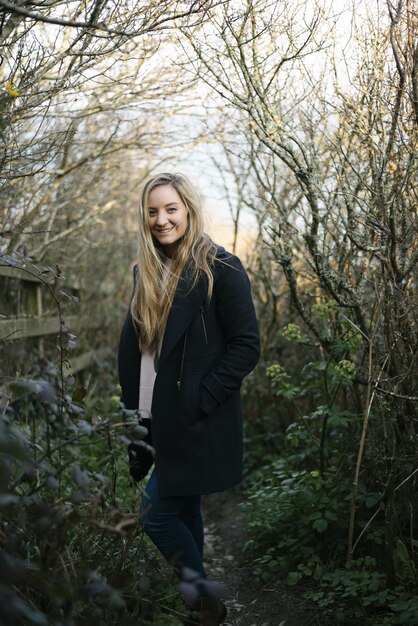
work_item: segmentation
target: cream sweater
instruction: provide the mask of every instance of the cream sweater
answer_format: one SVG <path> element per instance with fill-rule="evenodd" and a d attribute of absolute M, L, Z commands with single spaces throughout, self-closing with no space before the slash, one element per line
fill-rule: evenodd
<path fill-rule="evenodd" d="M 158 359 L 162 344 L 163 337 L 161 337 L 158 348 L 156 352 L 142 352 L 141 359 L 140 375 L 139 394 L 139 402 L 138 406 L 141 418 L 151 418 L 151 410 L 154 386 L 157 370 Z M 166 269 L 163 280 L 167 280 L 172 264 L 172 260 L 168 258 L 165 263 Z"/>

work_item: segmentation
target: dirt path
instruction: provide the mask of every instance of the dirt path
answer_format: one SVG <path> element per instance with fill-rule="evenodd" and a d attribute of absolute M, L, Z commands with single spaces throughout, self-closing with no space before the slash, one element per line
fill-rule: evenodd
<path fill-rule="evenodd" d="M 231 597 L 226 601 L 228 612 L 226 626 L 320 626 L 321 622 L 317 611 L 301 598 L 301 594 L 281 583 L 274 583 L 260 590 L 254 586 L 249 569 L 241 565 L 243 538 L 242 518 L 239 506 L 240 495 L 233 491 L 207 496 L 204 501 L 204 513 L 206 533 L 206 551 L 205 556 L 209 577 L 223 583 L 231 593 Z"/>

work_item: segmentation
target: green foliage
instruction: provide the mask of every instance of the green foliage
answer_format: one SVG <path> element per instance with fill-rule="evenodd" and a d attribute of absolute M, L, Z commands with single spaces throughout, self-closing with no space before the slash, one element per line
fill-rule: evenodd
<path fill-rule="evenodd" d="M 363 399 L 364 391 L 358 381 L 362 374 L 362 337 L 345 318 L 343 309 L 333 302 L 324 302 L 311 307 L 318 333 L 328 347 L 327 353 L 295 323 L 288 323 L 282 331 L 284 357 L 281 363 L 273 363 L 266 368 L 266 378 L 270 385 L 270 397 L 256 423 L 246 429 L 246 451 L 254 469 L 246 480 L 246 499 L 243 504 L 247 533 L 245 550 L 258 584 L 270 583 L 277 579 L 286 580 L 289 585 L 302 585 L 305 597 L 319 606 L 325 624 L 414 624 L 417 615 L 416 512 L 412 486 L 409 480 L 416 468 L 414 452 L 405 457 L 391 486 L 392 502 L 388 503 L 388 475 L 392 466 L 388 447 L 390 410 L 398 420 L 398 437 L 403 438 L 402 418 L 388 400 L 370 411 L 368 436 L 355 498 L 353 503 L 353 480 L 364 417 Z M 353 519 L 354 557 L 347 563 L 348 530 Z M 292 352 L 285 353 L 287 343 L 292 346 Z"/>
<path fill-rule="evenodd" d="M 49 364 L 44 369 L 42 379 L 22 381 L 12 385 L 16 400 L 3 409 L 0 421 L 0 512 L 2 547 L 0 554 L 0 621 L 11 626 L 25 623 L 53 626 L 115 626 L 121 624 L 178 624 L 175 614 L 182 613 L 182 604 L 175 589 L 176 579 L 139 528 L 138 507 L 141 490 L 131 483 L 128 472 L 126 441 L 145 437 L 146 431 L 136 423 L 136 417 L 120 410 L 118 396 L 89 398 L 81 386 L 72 390 L 73 381 L 67 381 L 63 400 L 57 391 L 55 369 Z"/>
<path fill-rule="evenodd" d="M 292 586 L 310 580 L 311 586 L 304 596 L 319 605 L 326 624 L 406 624 L 417 607 L 417 600 L 411 592 L 416 586 L 413 565 L 403 542 L 398 545 L 398 558 L 402 563 L 398 571 L 399 585 L 392 590 L 387 587 L 383 564 L 384 530 L 380 526 L 367 532 L 359 550 L 359 557 L 346 564 L 347 525 L 350 505 L 350 477 L 330 471 L 322 475 L 317 471 L 290 471 L 288 458 L 278 460 L 267 468 L 248 490 L 248 496 L 242 505 L 246 519 L 247 539 L 245 550 L 251 557 L 256 583 L 263 584 L 282 579 Z M 371 491 L 363 482 L 359 489 L 356 535 L 359 534 L 376 506 L 384 508 L 383 493 Z M 378 621 L 387 617 L 389 611 L 390 621 Z"/>
<path fill-rule="evenodd" d="M 275 560 L 274 571 L 266 573 L 260 568 L 260 578 L 266 581 L 273 576 L 288 577 L 288 582 L 293 584 L 308 576 L 318 580 L 324 569 L 345 560 L 346 539 L 344 535 L 350 503 L 350 478 L 336 475 L 335 471 L 329 472 L 322 476 L 318 471 L 292 471 L 286 468 L 287 462 L 281 459 L 268 468 L 268 476 L 261 485 L 257 482 L 249 489 L 248 497 L 242 506 L 246 515 L 248 536 L 246 550 L 254 550 L 256 564 L 264 565 L 271 559 Z M 369 492 L 365 484 L 360 486 L 358 506 L 360 510 L 364 510 L 363 519 L 367 517 L 369 508 L 381 499 L 381 494 Z M 382 538 L 381 534 L 374 534 L 371 539 L 369 549 L 377 553 L 381 550 Z M 363 517 L 359 517 L 360 529 Z"/>
<path fill-rule="evenodd" d="M 387 588 L 384 574 L 378 570 L 376 561 L 370 558 L 355 560 L 345 567 L 324 574 L 321 578 L 317 589 L 308 591 L 304 594 L 306 598 L 314 601 L 321 608 L 325 623 L 331 625 L 336 623 L 347 624 L 364 624 L 380 626 L 385 624 L 392 626 L 403 624 L 415 624 L 418 613 L 418 598 L 412 590 L 400 585 L 392 589 Z"/>

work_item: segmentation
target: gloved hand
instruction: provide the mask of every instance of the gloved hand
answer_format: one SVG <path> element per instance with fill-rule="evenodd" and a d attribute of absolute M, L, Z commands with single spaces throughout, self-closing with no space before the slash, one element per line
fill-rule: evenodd
<path fill-rule="evenodd" d="M 151 420 L 141 420 L 141 425 L 145 426 L 148 430 L 148 434 L 141 443 L 133 443 L 128 444 L 129 468 L 130 475 L 137 482 L 141 481 L 148 473 L 154 462 L 154 456 L 152 447 L 151 430 Z"/>

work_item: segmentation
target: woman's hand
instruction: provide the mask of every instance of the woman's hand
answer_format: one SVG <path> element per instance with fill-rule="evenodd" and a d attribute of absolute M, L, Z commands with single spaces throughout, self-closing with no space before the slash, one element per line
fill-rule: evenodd
<path fill-rule="evenodd" d="M 143 444 L 130 443 L 128 446 L 129 466 L 129 470 L 130 474 L 135 481 L 139 482 L 145 478 L 154 462 L 154 458 L 151 446 L 145 443 Z"/>

